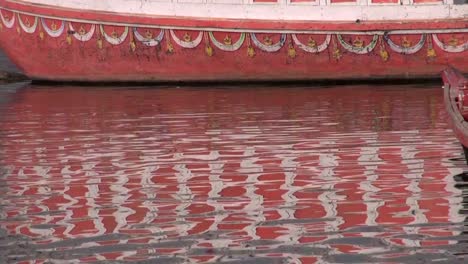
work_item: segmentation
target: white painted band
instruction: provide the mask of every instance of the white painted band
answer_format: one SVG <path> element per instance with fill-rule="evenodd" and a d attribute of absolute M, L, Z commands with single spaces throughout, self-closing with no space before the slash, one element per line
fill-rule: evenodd
<path fill-rule="evenodd" d="M 166 26 L 129 23 L 110 22 L 75 18 L 68 18 L 57 16 L 41 15 L 42 18 L 62 20 L 66 20 L 70 22 L 107 25 L 129 27 L 139 27 L 163 29 L 204 31 L 210 31 L 214 32 L 225 31 L 243 33 L 243 32 L 260 33 L 271 33 L 294 34 L 331 34 L 329 33 L 348 35 L 377 35 L 408 34 L 429 34 L 458 33 L 468 33 L 468 28 L 431 29 L 397 30 L 391 30 L 387 31 L 383 30 L 356 31 L 344 30 L 299 30 L 277 29 L 273 30 L 251 29 L 225 28 L 203 27 Z M 0 7 L 0 10 L 6 10 L 20 14 L 35 16 L 38 14 Z M 14 23 L 14 18 L 9 21 L 9 23 Z M 311 28 L 313 28 L 313 21 L 311 21 Z"/>
<path fill-rule="evenodd" d="M 49 28 L 49 27 L 46 22 L 45 22 L 43 18 L 40 18 L 42 26 L 49 36 L 56 38 L 60 36 L 61 36 L 65 29 L 65 21 L 60 21 L 61 24 L 59 28 L 54 30 L 55 29 Z"/>
<path fill-rule="evenodd" d="M 73 35 L 76 39 L 80 41 L 85 42 L 90 41 L 93 36 L 95 32 L 96 26 L 95 24 L 92 24 L 90 30 L 81 34 L 75 30 L 71 23 L 69 23 L 69 28 L 71 32 L 74 32 Z"/>
<path fill-rule="evenodd" d="M 10 19 L 9 17 L 9 20 L 6 19 L 1 11 L 1 8 L 0 10 L 0 17 L 2 21 L 3 24 L 8 28 L 12 28 L 14 26 L 15 20 L 15 16 L 14 13 Z"/>
<path fill-rule="evenodd" d="M 26 25 L 23 21 L 20 16 L 20 14 L 18 14 L 18 21 L 20 26 L 23 30 L 25 32 L 31 34 L 35 32 L 38 25 L 38 17 L 34 17 L 34 22 L 31 26 L 30 24 Z"/>
<path fill-rule="evenodd" d="M 272 19 L 280 21 L 289 20 L 318 21 L 378 21 L 401 20 L 442 19 L 448 19 L 465 18 L 468 13 L 468 5 L 455 5 L 438 2 L 427 4 L 412 4 L 408 5 L 392 4 L 368 4 L 367 1 L 361 2 L 341 4 L 331 4 L 327 1 L 322 5 L 322 1 L 299 4 L 290 3 L 281 1 L 277 3 L 254 3 L 250 1 L 234 0 L 230 3 L 216 0 L 208 1 L 186 0 L 182 1 L 170 0 L 102 0 L 98 1 L 94 0 L 68 1 L 58 0 L 9 0 L 14 2 L 45 5 L 86 11 L 119 13 L 137 16 L 157 16 L 216 19 Z"/>

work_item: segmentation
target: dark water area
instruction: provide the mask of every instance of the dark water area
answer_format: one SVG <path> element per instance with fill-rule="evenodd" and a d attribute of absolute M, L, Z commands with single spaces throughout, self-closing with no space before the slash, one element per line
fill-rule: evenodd
<path fill-rule="evenodd" d="M 427 85 L 383 86 L 296 87 L 134 88 L 35 86 L 27 85 L 21 88 L 2 88 L 0 105 L 0 263 L 209 263 L 465 263 L 468 255 L 468 175 L 461 148 L 448 125 L 440 84 Z"/>
<path fill-rule="evenodd" d="M 0 73 L 3 72 L 9 72 L 20 73 L 20 70 L 9 60 L 1 49 L 0 50 Z"/>

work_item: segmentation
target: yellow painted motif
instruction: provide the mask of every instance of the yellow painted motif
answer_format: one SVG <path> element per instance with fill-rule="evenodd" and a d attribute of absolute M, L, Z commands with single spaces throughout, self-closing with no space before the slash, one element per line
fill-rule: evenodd
<path fill-rule="evenodd" d="M 312 48 L 316 48 L 317 46 L 317 44 L 315 40 L 311 37 L 310 38 L 309 36 L 308 43 L 307 45 Z"/>
<path fill-rule="evenodd" d="M 114 30 L 113 31 L 111 34 L 112 38 L 116 39 L 120 38 L 119 37 L 118 33 Z"/>
<path fill-rule="evenodd" d="M 72 37 L 69 33 L 66 38 L 66 43 L 67 41 L 68 45 L 71 45 L 72 43 Z"/>
<path fill-rule="evenodd" d="M 185 42 L 190 42 L 192 39 L 190 34 L 186 33 L 185 32 L 183 39 Z"/>
<path fill-rule="evenodd" d="M 264 39 L 264 44 L 268 46 L 271 46 L 273 43 L 272 39 L 268 36 L 267 35 Z"/>
<path fill-rule="evenodd" d="M 296 51 L 293 45 L 291 44 L 289 44 L 288 55 L 290 58 L 294 59 L 297 55 Z"/>
<path fill-rule="evenodd" d="M 388 61 L 389 57 L 389 53 L 384 49 L 386 48 L 381 48 L 379 54 L 383 62 L 384 60 L 384 62 Z"/>
<path fill-rule="evenodd" d="M 168 54 L 172 54 L 174 53 L 174 49 L 172 43 L 168 42 L 170 43 L 167 43 L 166 52 Z"/>
<path fill-rule="evenodd" d="M 353 42 L 353 46 L 357 48 L 362 48 L 364 45 L 364 41 L 359 38 L 361 37 L 357 37 Z"/>
<path fill-rule="evenodd" d="M 81 25 L 79 30 L 78 33 L 78 34 L 82 36 L 86 34 L 87 33 L 86 30 L 83 25 Z"/>
<path fill-rule="evenodd" d="M 333 55 L 332 53 L 334 59 L 336 60 L 340 60 L 342 56 L 341 52 L 339 48 L 335 48 L 333 51 Z"/>
<path fill-rule="evenodd" d="M 17 33 L 20 34 L 21 34 L 21 30 L 19 26 L 17 26 L 16 29 Z"/>
<path fill-rule="evenodd" d="M 427 57 L 430 58 L 435 58 L 437 56 L 435 50 L 431 47 L 429 47 L 427 51 Z"/>
<path fill-rule="evenodd" d="M 207 55 L 207 56 L 212 57 L 213 55 L 213 48 L 208 44 L 207 46 L 206 44 L 205 51 Z"/>
<path fill-rule="evenodd" d="M 55 22 L 53 21 L 51 25 L 51 29 L 54 31 L 57 31 L 58 28 Z"/>
<path fill-rule="evenodd" d="M 252 58 L 255 57 L 256 54 L 254 49 L 253 47 L 249 45 L 247 52 L 247 55 Z"/>
<path fill-rule="evenodd" d="M 224 44 L 228 45 L 232 45 L 232 40 L 230 36 L 229 35 L 226 35 L 225 39 L 224 37 Z"/>
<path fill-rule="evenodd" d="M 132 52 L 135 52 L 136 50 L 136 41 L 135 43 L 133 32 L 131 32 L 130 35 L 130 48 Z"/>
<path fill-rule="evenodd" d="M 411 41 L 406 38 L 406 36 L 404 36 L 402 40 L 402 45 L 404 48 L 408 48 L 411 47 Z"/>
<path fill-rule="evenodd" d="M 458 40 L 455 36 L 452 35 L 452 36 L 448 42 L 448 45 L 454 47 L 458 46 L 459 41 Z"/>
<path fill-rule="evenodd" d="M 39 23 L 39 36 L 40 40 L 44 40 L 45 36 L 43 31 L 42 28 L 42 23 Z"/>
<path fill-rule="evenodd" d="M 97 41 L 97 45 L 98 49 L 102 49 L 103 47 L 103 43 L 102 39 L 99 38 Z"/>
<path fill-rule="evenodd" d="M 153 38 L 153 34 L 150 30 L 146 30 L 145 35 L 146 38 L 148 39 L 152 39 Z"/>

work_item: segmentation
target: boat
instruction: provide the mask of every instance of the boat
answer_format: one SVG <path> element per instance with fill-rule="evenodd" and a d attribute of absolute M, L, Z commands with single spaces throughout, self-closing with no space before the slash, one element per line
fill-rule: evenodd
<path fill-rule="evenodd" d="M 462 145 L 465 156 L 468 164 L 468 88 L 468 78 L 454 68 L 449 68 L 442 72 L 442 77 L 444 84 L 444 100 L 446 111 L 448 114 L 451 125 L 455 135 Z"/>
<path fill-rule="evenodd" d="M 52 0 L 0 0 L 0 47 L 25 74 L 33 80 L 95 82 L 134 81 L 138 82 L 181 81 L 251 81 L 422 78 L 435 78 L 448 65 L 468 73 L 468 6 L 464 0 L 177 0 L 99 0 L 64 1 Z"/>

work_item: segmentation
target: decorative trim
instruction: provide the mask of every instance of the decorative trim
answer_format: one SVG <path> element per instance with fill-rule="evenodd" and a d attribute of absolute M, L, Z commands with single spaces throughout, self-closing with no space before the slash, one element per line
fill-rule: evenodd
<path fill-rule="evenodd" d="M 413 54 L 419 51 L 426 45 L 428 61 L 435 60 L 437 56 L 436 51 L 433 47 L 433 42 L 443 51 L 453 53 L 460 53 L 468 50 L 468 42 L 459 44 L 459 40 L 454 36 L 444 44 L 436 35 L 443 31 L 431 29 L 429 39 L 426 33 L 422 33 L 419 41 L 414 45 L 408 40 L 406 35 L 414 35 L 425 30 L 398 31 L 403 37 L 400 46 L 389 38 L 397 31 L 392 31 L 382 35 L 374 34 L 370 43 L 365 45 L 358 35 L 369 36 L 369 32 L 361 31 L 353 32 L 354 40 L 352 44 L 343 39 L 342 32 L 332 31 L 324 31 L 319 35 L 325 35 L 325 40 L 318 45 L 311 37 L 308 43 L 302 43 L 295 33 L 290 33 L 267 32 L 263 41 L 259 40 L 255 32 L 249 32 L 229 31 L 223 41 L 217 40 L 212 30 L 203 31 L 192 31 L 198 34 L 194 40 L 188 32 L 183 38 L 179 38 L 175 32 L 176 28 L 170 29 L 159 28 L 155 26 L 142 27 L 151 30 L 161 30 L 154 38 L 152 32 L 148 31 L 146 35 L 139 32 L 139 27 L 132 27 L 116 25 L 111 25 L 107 23 L 95 24 L 82 24 L 77 31 L 72 24 L 80 20 L 67 21 L 54 19 L 51 25 L 46 19 L 53 19 L 49 17 L 29 16 L 23 20 L 20 13 L 13 12 L 12 18 L 7 20 L 2 12 L 3 8 L 0 8 L 1 27 L 12 28 L 16 27 L 17 33 L 25 32 L 31 34 L 37 31 L 40 39 L 44 40 L 44 30 L 50 36 L 56 38 L 65 35 L 67 44 L 72 45 L 72 36 L 83 43 L 89 41 L 95 37 L 98 49 L 102 49 L 104 45 L 104 40 L 113 45 L 119 45 L 127 41 L 127 37 L 130 37 L 129 44 L 132 51 L 136 51 L 136 41 L 150 47 L 160 45 L 165 37 L 167 45 L 166 53 L 171 54 L 175 52 L 172 43 L 172 39 L 182 48 L 192 49 L 198 47 L 203 40 L 205 40 L 205 53 L 210 57 L 215 56 L 215 50 L 211 47 L 215 45 L 219 50 L 230 52 L 239 51 L 247 40 L 247 56 L 255 58 L 257 48 L 265 52 L 274 53 L 282 49 L 286 51 L 288 56 L 293 59 L 297 56 L 296 51 L 297 47 L 308 53 L 319 53 L 329 49 L 331 56 L 337 61 L 347 54 L 342 51 L 346 51 L 355 54 L 369 54 L 379 45 L 378 53 L 385 63 L 392 55 L 387 50 L 387 45 L 394 52 L 402 54 Z M 239 39 L 234 43 L 229 35 L 233 33 L 239 33 Z M 279 42 L 274 43 L 269 35 L 280 34 Z M 114 29 L 111 34 L 107 34 L 103 28 L 109 25 L 109 30 Z M 120 37 L 116 30 L 123 31 Z M 455 29 L 452 33 L 462 32 Z M 57 28 L 58 20 L 62 24 Z M 288 40 L 288 47 L 283 48 Z M 29 22 L 33 17 L 34 23 Z M 70 31 L 66 30 L 67 24 Z M 86 27 L 91 27 L 87 32 Z"/>
<path fill-rule="evenodd" d="M 281 34 L 280 39 L 277 43 L 271 44 L 265 44 L 259 41 L 256 36 L 255 33 L 250 33 L 251 38 L 255 46 L 256 46 L 261 50 L 267 52 L 276 52 L 280 50 L 284 45 L 286 41 L 286 34 Z"/>
<path fill-rule="evenodd" d="M 56 38 L 61 36 L 65 29 L 65 21 L 59 21 L 61 22 L 61 26 L 57 29 L 53 29 L 49 28 L 47 24 L 44 19 L 45 18 L 40 18 L 43 29 L 46 31 L 49 36 Z"/>
<path fill-rule="evenodd" d="M 356 54 L 360 54 L 360 55 L 369 53 L 376 47 L 379 37 L 378 35 L 374 35 L 372 40 L 367 46 L 360 46 L 352 45 L 345 41 L 340 34 L 337 34 L 337 38 L 339 42 L 343 48 L 348 51 Z M 362 41 L 361 44 L 362 45 Z"/>
<path fill-rule="evenodd" d="M 327 49 L 330 43 L 331 39 L 331 34 L 327 34 L 326 38 L 324 41 L 324 42 L 317 46 L 310 45 L 306 45 L 300 42 L 301 41 L 297 38 L 296 34 L 292 34 L 292 38 L 295 45 L 296 45 L 301 49 L 307 52 L 312 53 L 319 53 Z"/>
<path fill-rule="evenodd" d="M 454 22 L 457 26 L 454 28 L 438 28 L 434 25 L 438 25 L 441 21 L 421 22 L 421 25 L 417 24 L 422 29 L 396 29 L 402 27 L 401 23 L 394 22 L 390 23 L 391 27 L 387 30 L 370 29 L 368 30 L 359 31 L 359 29 L 347 30 L 340 30 L 335 27 L 329 30 L 311 30 L 303 28 L 293 29 L 279 29 L 285 27 L 278 27 L 274 29 L 266 30 L 268 29 L 246 28 L 241 28 L 234 26 L 224 26 L 220 28 L 215 28 L 208 26 L 185 26 L 178 24 L 171 25 L 139 23 L 128 23 L 117 21 L 108 22 L 89 18 L 79 18 L 55 15 L 46 15 L 42 14 L 40 17 L 71 22 L 91 24 L 99 24 L 113 26 L 118 26 L 153 28 L 164 29 L 197 31 L 230 32 L 243 33 L 241 32 L 286 34 L 330 34 L 332 31 L 334 34 L 353 35 L 358 35 L 411 34 L 424 34 L 435 33 L 439 34 L 446 33 L 468 33 L 468 29 L 458 25 L 464 22 Z M 36 13 L 18 10 L 18 8 L 0 7 L 0 10 L 7 10 L 16 13 L 33 16 L 38 16 L 38 14 Z M 347 23 L 351 26 L 355 25 L 354 21 Z M 312 24 L 322 25 L 327 23 L 314 23 Z"/>
<path fill-rule="evenodd" d="M 105 31 L 103 25 L 100 25 L 101 34 L 103 35 L 107 42 L 108 42 L 113 45 L 119 45 L 124 42 L 127 37 L 129 32 L 129 28 L 128 27 L 124 27 L 124 33 L 123 31 L 122 35 L 118 36 L 117 35 L 115 31 L 113 32 L 112 36 L 109 36 Z"/>
<path fill-rule="evenodd" d="M 235 51 L 239 49 L 240 49 L 244 42 L 246 33 L 240 33 L 240 37 L 239 38 L 235 43 L 231 44 L 227 43 L 226 39 L 225 38 L 225 43 L 222 43 L 217 40 L 214 36 L 212 32 L 209 32 L 209 36 L 211 40 L 212 43 L 219 49 L 225 51 Z M 229 41 L 231 41 L 230 38 L 229 36 Z"/>
<path fill-rule="evenodd" d="M 20 25 L 24 32 L 31 34 L 35 32 L 38 25 L 38 17 L 34 17 L 34 24 L 32 25 L 30 25 L 30 22 L 28 18 L 26 24 L 23 22 L 20 16 L 20 14 L 16 14 L 18 15 L 18 21 Z"/>
<path fill-rule="evenodd" d="M 466 41 L 462 44 L 458 45 L 447 45 L 440 41 L 436 34 L 432 34 L 433 39 L 437 46 L 441 49 L 446 52 L 453 53 L 458 53 L 463 52 L 468 50 L 468 41 Z"/>
<path fill-rule="evenodd" d="M 175 32 L 171 28 L 170 33 L 174 41 L 181 47 L 190 49 L 195 48 L 200 44 L 203 38 L 203 31 L 200 31 L 198 36 L 194 39 L 196 40 L 182 40 L 176 36 Z"/>
<path fill-rule="evenodd" d="M 73 28 L 71 21 L 69 24 L 69 28 L 71 32 L 74 32 L 73 35 L 77 40 L 84 42 L 91 40 L 95 32 L 96 26 L 97 25 L 92 24 L 90 29 L 87 33 L 84 28 L 83 26 L 79 31 L 75 31 L 74 26 Z"/>
<path fill-rule="evenodd" d="M 356 13 L 367 19 L 363 22 L 374 21 L 379 24 L 383 21 L 394 21 L 402 19 L 413 21 L 429 20 L 437 23 L 443 20 L 464 19 L 463 6 L 448 8 L 440 3 L 394 6 L 364 5 L 360 6 L 355 3 L 346 3 L 340 5 L 347 5 L 351 12 L 336 12 L 341 10 L 336 4 L 321 6 L 315 6 L 308 3 L 299 8 L 298 4 L 288 5 L 285 0 L 274 3 L 259 3 L 248 5 L 249 0 L 243 1 L 237 5 L 230 3 L 212 3 L 212 1 L 170 1 L 166 2 L 156 1 L 128 0 L 113 0 L 111 6 L 101 4 L 97 1 L 68 1 L 46 0 L 37 1 L 7 0 L 2 3 L 3 7 L 42 14 L 57 13 L 68 18 L 81 17 L 97 21 L 102 14 L 108 14 L 113 22 L 123 21 L 127 22 L 135 20 L 143 24 L 155 24 L 168 26 L 172 24 L 183 25 L 191 25 L 195 24 L 213 27 L 219 22 L 224 29 L 226 24 L 233 27 L 241 27 L 253 20 L 258 20 L 269 28 L 287 28 L 287 24 L 300 24 L 293 26 L 307 28 L 307 21 L 321 21 L 321 25 L 332 22 L 352 24 L 356 19 Z M 259 17 L 265 15 L 265 6 L 275 7 L 275 16 L 261 19 Z M 141 9 L 132 11 L 128 7 L 129 2 L 135 5 L 145 3 Z M 356 22 L 352 30 L 358 30 L 367 26 Z M 219 18 L 218 10 L 227 10 L 222 19 Z M 196 22 L 184 22 L 192 16 Z M 398 11 L 388 12 L 389 8 Z M 255 25 L 256 28 L 262 28 L 262 25 Z M 50 5 L 42 5 L 38 3 L 47 3 Z M 336 30 L 339 26 L 334 25 Z M 113 12 L 109 14 L 110 8 Z"/>
<path fill-rule="evenodd" d="M 15 23 L 15 17 L 16 19 L 15 13 L 12 13 L 12 17 L 8 20 L 4 17 L 2 11 L 1 13 L 1 8 L 0 10 L 0 17 L 2 21 L 2 22 L 5 26 L 5 27 L 9 28 L 13 28 L 13 27 Z"/>
<path fill-rule="evenodd" d="M 133 28 L 133 32 L 137 40 L 146 46 L 154 47 L 160 44 L 164 37 L 164 31 L 162 28 L 159 34 L 154 38 L 148 37 L 146 37 L 142 35 L 138 32 L 138 28 L 134 27 L 136 28 Z"/>
<path fill-rule="evenodd" d="M 413 46 L 403 47 L 405 46 L 400 46 L 395 43 L 390 39 L 388 35 L 384 35 L 384 38 L 389 45 L 392 50 L 399 53 L 404 54 L 413 54 L 419 51 L 424 45 L 426 39 L 426 35 L 424 34 L 422 34 L 420 39 L 417 44 L 416 44 Z"/>

